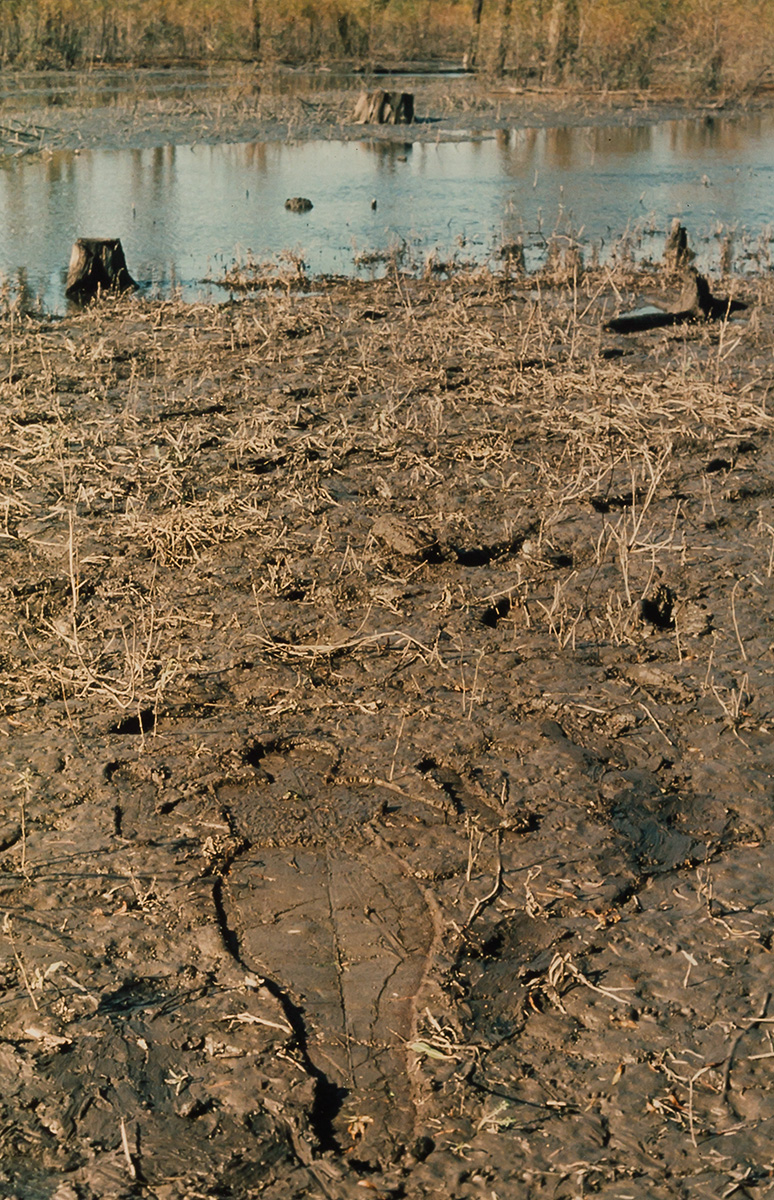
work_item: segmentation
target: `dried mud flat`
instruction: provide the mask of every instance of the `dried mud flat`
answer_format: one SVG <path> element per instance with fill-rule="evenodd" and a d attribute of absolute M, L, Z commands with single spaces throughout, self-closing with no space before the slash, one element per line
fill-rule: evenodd
<path fill-rule="evenodd" d="M 600 332 L 603 311 L 645 281 L 590 274 L 579 283 L 516 283 L 481 273 L 444 280 L 320 281 L 309 294 L 280 290 L 216 308 L 126 299 L 54 320 L 9 313 L 0 365 L 2 476 L 0 942 L 0 1192 L 24 1200 L 246 1197 L 762 1197 L 772 1190 L 774 846 L 772 842 L 772 577 L 774 569 L 771 282 L 737 283 L 750 306 L 740 320 L 620 337 Z"/>

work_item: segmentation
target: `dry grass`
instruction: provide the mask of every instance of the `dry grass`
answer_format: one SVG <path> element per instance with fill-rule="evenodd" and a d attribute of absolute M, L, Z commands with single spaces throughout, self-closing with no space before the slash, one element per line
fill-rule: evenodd
<path fill-rule="evenodd" d="M 58 67 L 99 63 L 189 61 L 238 59 L 293 62 L 464 59 L 495 73 L 514 72 L 523 80 L 565 84 L 583 81 L 604 88 L 666 86 L 671 92 L 751 91 L 767 76 L 774 37 L 774 10 L 769 0 L 683 0 L 667 6 L 660 0 L 554 0 L 549 5 L 517 0 L 505 4 L 484 0 L 475 21 L 476 6 L 465 0 L 398 0 L 377 4 L 363 0 L 249 0 L 233 5 L 186 0 L 135 0 L 106 6 L 103 0 L 17 0 L 0 8 L 0 60 L 21 64 Z"/>
<path fill-rule="evenodd" d="M 592 1188 L 628 1186 L 634 1121 L 653 1196 L 663 1173 L 707 1170 L 709 1139 L 723 1137 L 713 1190 L 720 1195 L 765 1155 L 766 1125 L 734 1107 L 770 1097 L 764 987 L 771 919 L 764 826 L 770 807 L 772 517 L 771 280 L 734 283 L 751 307 L 734 323 L 677 327 L 628 338 L 602 332 L 612 306 L 659 282 L 622 267 L 584 272 L 560 258 L 529 280 L 480 270 L 430 278 L 399 273 L 372 283 L 314 280 L 309 291 L 278 284 L 219 307 L 123 298 L 54 320 L 14 310 L 0 358 L 0 551 L 3 556 L 0 734 L 7 788 L 5 884 L 17 882 L 13 918 L 2 925 L 7 1007 L 56 1066 L 56 1037 L 91 1064 L 95 1032 L 122 1019 L 99 1000 L 123 995 L 127 977 L 161 981 L 160 1003 L 204 996 L 210 1020 L 228 1024 L 229 1055 L 178 1045 L 182 1008 L 167 1025 L 176 1044 L 159 1071 L 179 1140 L 178 1100 L 200 1062 L 220 1087 L 233 1051 L 252 1106 L 261 1072 L 299 1077 L 298 1028 L 334 1080 L 325 1016 L 266 999 L 312 994 L 301 973 L 324 959 L 317 939 L 289 954 L 280 920 L 297 921 L 299 886 L 314 888 L 322 921 L 332 921 L 330 979 L 348 979 L 384 937 L 385 977 L 396 980 L 394 948 L 419 960 L 404 1024 L 358 1032 L 358 1044 L 395 1057 L 389 1078 L 403 1087 L 455 1174 L 475 1155 L 493 1185 L 521 1159 L 546 1196 L 587 1168 Z M 339 1123 L 358 1158 L 316 1159 L 355 1172 L 384 1107 L 382 1080 L 351 1086 Z M 113 1107 L 111 1162 L 151 1175 L 150 1109 Z M 129 1013 L 141 1084 L 159 1044 L 160 1008 L 141 1026 L 141 1007 Z M 239 929 L 238 968 L 191 992 L 194 964 L 220 971 L 227 932 Z M 329 864 L 338 859 L 360 889 L 333 901 Z M 606 1104 L 605 1156 L 584 1134 Z M 73 1079 L 36 1081 L 49 1104 L 55 1085 L 70 1105 Z M 282 1034 L 256 1067 L 255 1037 Z M 278 967 L 254 938 L 276 938 Z M 33 1110 L 8 1098 L 17 1125 Z M 240 1110 L 232 1144 L 247 1136 Z"/>
<path fill-rule="evenodd" d="M 462 614 L 491 608 L 493 624 L 519 642 L 543 631 L 564 652 L 586 645 L 634 646 L 644 637 L 641 602 L 667 584 L 682 605 L 670 636 L 681 660 L 702 630 L 697 606 L 710 581 L 716 596 L 712 659 L 701 694 L 713 698 L 736 728 L 755 689 L 757 651 L 740 621 L 756 585 L 735 563 L 740 547 L 723 542 L 714 510 L 734 489 L 725 479 L 744 452 L 733 448 L 771 433 L 762 306 L 768 283 L 746 284 L 755 308 L 744 325 L 667 331 L 630 359 L 601 357 L 600 323 L 611 281 L 603 272 L 521 294 L 505 279 L 482 271 L 429 281 L 397 276 L 372 284 L 320 284 L 310 296 L 283 288 L 223 309 L 127 300 L 107 303 L 56 323 L 17 315 L 2 363 L 2 543 L 7 565 L 2 614 L 7 642 L 2 668 L 6 712 L 46 696 L 80 706 L 93 696 L 113 710 L 158 709 L 186 681 L 260 651 L 290 663 L 376 654 L 416 655 L 461 682 L 466 716 L 486 693 L 486 660 L 469 630 L 441 648 L 416 614 L 403 625 L 402 581 L 431 567 L 398 559 L 385 570 L 383 545 L 369 535 L 374 518 L 385 511 L 419 522 L 439 548 L 428 605 L 451 629 Z M 745 537 L 762 579 L 771 573 L 772 528 L 762 517 Z M 455 567 L 468 561 L 494 564 L 489 585 Z M 618 293 L 634 281 L 620 275 Z"/>

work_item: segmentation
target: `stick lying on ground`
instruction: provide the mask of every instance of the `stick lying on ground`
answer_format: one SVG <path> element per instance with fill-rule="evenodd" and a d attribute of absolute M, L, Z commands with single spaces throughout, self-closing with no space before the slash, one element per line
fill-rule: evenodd
<path fill-rule="evenodd" d="M 684 285 L 678 300 L 665 308 L 655 306 L 622 314 L 606 323 L 604 327 L 607 331 L 622 333 L 636 332 L 694 321 L 723 319 L 732 312 L 747 309 L 746 303 L 729 298 L 717 298 L 711 294 L 708 280 L 691 267 L 684 275 Z"/>

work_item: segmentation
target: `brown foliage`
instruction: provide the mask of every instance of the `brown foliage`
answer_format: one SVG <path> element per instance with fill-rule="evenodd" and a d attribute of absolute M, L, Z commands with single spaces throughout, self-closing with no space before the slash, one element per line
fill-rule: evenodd
<path fill-rule="evenodd" d="M 463 60 L 497 74 L 505 72 L 553 83 L 588 83 L 602 87 L 665 85 L 674 91 L 750 90 L 766 76 L 774 40 L 774 0 L 242 0 L 230 5 L 221 0 L 7 0 L 0 8 L 0 62 L 46 66 L 87 65 L 94 62 L 148 62 L 234 58 L 302 62 L 341 60 L 365 65 L 387 60 Z"/>

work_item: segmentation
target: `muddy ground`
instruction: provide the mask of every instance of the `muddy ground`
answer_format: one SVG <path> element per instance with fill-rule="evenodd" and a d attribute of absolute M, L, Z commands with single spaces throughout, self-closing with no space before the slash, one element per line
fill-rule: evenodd
<path fill-rule="evenodd" d="M 772 282 L 725 282 L 750 307 L 733 320 L 622 336 L 603 332 L 604 316 L 661 281 L 605 271 L 574 281 L 470 274 L 445 280 L 318 281 L 310 292 L 281 287 L 215 308 L 127 297 L 55 319 L 7 311 L 0 365 L 2 470 L 0 942 L 0 1193 L 11 1200 L 358 1197 L 700 1198 L 769 1196 L 774 1184 L 774 1061 L 773 620 Z"/>
<path fill-rule="evenodd" d="M 193 71 L 7 72 L 0 86 L 0 152 L 17 154 L 64 149 L 144 147 L 202 142 L 241 142 L 315 138 L 405 140 L 406 126 L 355 125 L 354 114 L 357 97 L 364 88 L 411 90 L 415 94 L 416 119 L 409 129 L 412 141 L 449 141 L 492 137 L 497 130 L 553 126 L 642 125 L 670 119 L 718 114 L 728 117 L 772 107 L 771 87 L 736 96 L 700 98 L 650 92 L 591 90 L 522 86 L 510 80 L 495 81 L 470 74 L 361 76 L 355 73 L 263 70 L 242 63 Z"/>

